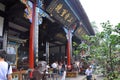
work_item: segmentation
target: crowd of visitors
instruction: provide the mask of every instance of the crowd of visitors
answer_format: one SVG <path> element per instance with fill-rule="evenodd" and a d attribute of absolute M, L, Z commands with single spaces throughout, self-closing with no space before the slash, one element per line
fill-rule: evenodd
<path fill-rule="evenodd" d="M 53 69 L 53 73 L 54 73 L 58 74 L 61 78 L 61 80 L 65 80 L 66 74 L 66 65 L 64 61 L 60 61 L 60 62 L 55 61 L 55 62 L 51 64 L 51 66 Z"/>
<path fill-rule="evenodd" d="M 48 65 L 46 61 L 39 61 L 36 65 L 33 71 L 31 71 L 32 75 L 32 77 L 30 76 L 31 74 L 28 74 L 28 78 L 30 78 L 32 80 L 39 80 L 41 78 L 42 80 L 46 80 L 46 76 L 49 77 L 54 77 L 54 75 L 58 75 L 61 79 L 61 80 L 65 80 L 66 76 L 66 72 L 69 71 L 73 72 L 75 71 L 81 74 L 87 75 L 86 76 L 87 80 L 91 80 L 92 78 L 93 70 L 94 72 L 95 68 L 94 64 L 87 64 L 86 62 L 82 61 L 75 61 L 75 62 L 71 64 L 71 69 L 69 70 L 67 70 L 67 66 L 65 61 L 55 61 L 49 65 Z M 11 76 L 12 72 L 12 67 L 10 66 L 9 65 L 5 60 L 5 56 L 6 55 L 2 54 L 1 53 L 4 53 L 4 50 L 3 52 L 1 51 L 0 51 L 0 72 L 1 76 L 0 74 L 0 80 L 4 79 L 5 80 L 12 80 L 12 74 Z"/>

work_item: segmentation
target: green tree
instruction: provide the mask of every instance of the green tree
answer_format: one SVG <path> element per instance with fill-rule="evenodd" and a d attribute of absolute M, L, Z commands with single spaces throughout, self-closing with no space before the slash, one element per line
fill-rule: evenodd
<path fill-rule="evenodd" d="M 108 20 L 107 22 L 103 23 L 101 23 L 102 28 L 103 26 L 103 31 L 99 33 L 98 33 L 94 36 L 90 37 L 92 36 L 86 36 L 82 37 L 90 44 L 90 53 L 92 58 L 98 60 L 99 64 L 101 64 L 101 65 L 104 69 L 104 71 L 106 71 L 109 77 L 109 80 L 115 80 L 112 78 L 116 78 L 115 73 L 116 68 L 114 68 L 120 64 L 116 64 L 119 63 L 120 59 L 114 55 L 116 55 L 116 52 L 119 52 L 120 41 L 120 37 L 119 33 L 120 34 L 119 30 L 120 28 L 120 24 L 116 25 L 118 26 L 113 27 Z"/>
<path fill-rule="evenodd" d="M 120 53 L 120 22 L 119 24 L 115 26 L 111 25 L 112 24 L 109 21 L 101 23 L 102 28 L 103 26 L 103 31 L 95 34 L 95 36 L 87 36 L 89 35 L 82 36 L 83 39 L 85 43 L 83 44 L 79 44 L 81 45 L 77 46 L 76 51 L 78 50 L 78 52 L 76 53 L 78 53 L 82 50 L 86 50 L 84 51 L 90 50 L 88 51 L 91 57 L 91 59 L 95 59 L 98 63 L 104 70 L 104 72 L 107 76 L 108 80 L 114 80 L 118 78 L 119 77 L 117 73 L 118 73 L 117 67 L 119 67 L 120 65 L 120 56 L 118 57 L 117 53 Z M 88 49 L 88 45 L 89 47 L 91 49 Z"/>
<path fill-rule="evenodd" d="M 73 55 L 75 55 L 75 57 L 83 54 L 87 51 L 88 47 L 88 45 L 83 42 L 80 44 L 75 43 L 77 42 L 73 42 L 73 48 L 74 46 Z M 81 53 L 81 54 L 80 55 L 80 53 Z"/>

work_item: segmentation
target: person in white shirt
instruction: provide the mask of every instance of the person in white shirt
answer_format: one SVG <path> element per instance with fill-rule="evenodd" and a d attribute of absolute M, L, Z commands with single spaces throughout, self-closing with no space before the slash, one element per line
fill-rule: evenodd
<path fill-rule="evenodd" d="M 85 72 L 87 80 L 92 80 L 92 67 L 90 65 L 86 70 Z"/>
<path fill-rule="evenodd" d="M 53 69 L 53 73 L 57 73 L 58 64 L 56 60 L 51 66 Z"/>
<path fill-rule="evenodd" d="M 8 67 L 8 64 L 5 60 L 5 51 L 0 51 L 0 80 L 12 80 L 12 74 L 11 76 L 12 72 L 12 67 L 10 67 L 12 66 Z"/>

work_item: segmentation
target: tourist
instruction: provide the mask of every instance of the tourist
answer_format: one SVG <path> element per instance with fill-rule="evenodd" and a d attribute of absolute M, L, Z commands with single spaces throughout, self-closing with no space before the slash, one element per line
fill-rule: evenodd
<path fill-rule="evenodd" d="M 53 68 L 53 73 L 57 73 L 58 65 L 57 61 L 53 62 L 55 63 L 52 63 L 51 67 Z"/>
<path fill-rule="evenodd" d="M 6 56 L 5 58 L 5 54 L 6 52 L 2 50 L 1 52 L 0 50 L 0 80 L 12 80 L 12 68 L 5 60 Z"/>
<path fill-rule="evenodd" d="M 87 80 L 92 80 L 92 67 L 90 65 L 86 70 L 85 72 Z"/>

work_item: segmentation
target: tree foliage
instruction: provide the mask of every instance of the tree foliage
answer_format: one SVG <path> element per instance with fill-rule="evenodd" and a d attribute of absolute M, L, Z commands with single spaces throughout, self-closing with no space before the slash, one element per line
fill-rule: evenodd
<path fill-rule="evenodd" d="M 97 34 L 94 36 L 89 36 L 87 35 L 83 36 L 84 41 L 85 43 L 80 45 L 77 49 L 79 50 L 84 49 L 84 50 L 88 50 L 89 49 L 85 47 L 88 46 L 86 47 L 90 46 L 90 48 L 89 52 L 91 56 L 92 59 L 96 59 L 97 62 L 98 60 L 98 64 L 100 64 L 102 68 L 103 66 L 104 70 L 108 76 L 109 79 L 107 80 L 113 80 L 118 77 L 115 76 L 115 71 L 117 71 L 117 69 L 120 65 L 120 55 L 118 58 L 117 54 L 120 54 L 120 22 L 119 24 L 115 26 L 111 25 L 111 24 L 108 20 L 107 22 L 101 23 L 101 25 L 103 29 L 103 31 L 99 33 L 95 33 Z"/>
<path fill-rule="evenodd" d="M 109 21 L 108 21 L 104 23 L 101 23 L 102 28 L 103 26 L 103 31 L 97 34 L 93 37 L 90 37 L 94 40 L 91 41 L 90 42 L 92 43 L 91 47 L 91 51 L 94 51 L 94 56 L 91 58 L 96 58 L 99 62 L 100 60 L 99 65 L 100 63 L 102 67 L 105 69 L 107 75 L 111 74 L 112 72 L 112 76 L 109 77 L 109 80 L 113 80 L 115 79 L 112 79 L 116 77 L 114 73 L 117 69 L 117 68 L 120 64 L 117 64 L 120 60 L 118 56 L 116 57 L 117 54 L 120 53 L 119 49 L 120 49 L 119 47 L 116 47 L 120 45 L 120 35 L 119 35 L 120 33 L 118 29 L 120 28 L 120 24 L 118 24 L 118 25 L 114 27 L 115 26 L 111 25 Z M 95 42 L 93 43 L 92 41 L 93 41 Z M 106 64 L 104 65 L 101 64 Z"/>

